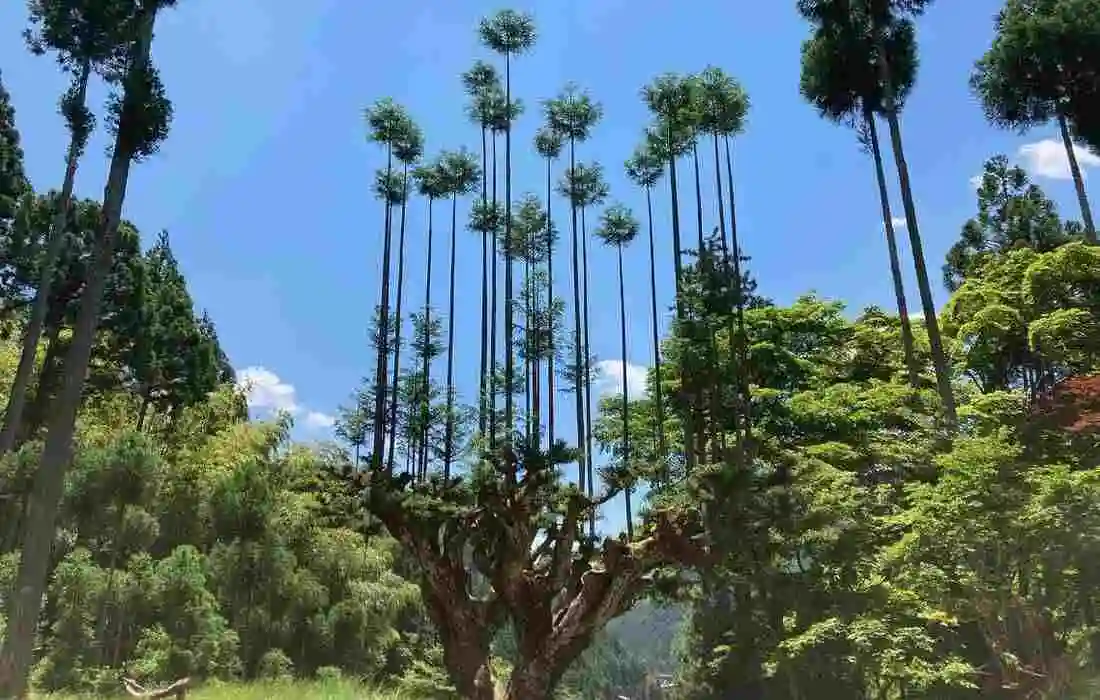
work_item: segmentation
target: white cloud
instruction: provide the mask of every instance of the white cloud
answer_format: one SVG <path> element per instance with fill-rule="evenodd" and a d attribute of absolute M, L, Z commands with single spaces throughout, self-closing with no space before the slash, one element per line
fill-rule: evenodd
<path fill-rule="evenodd" d="M 1066 180 L 1071 178 L 1068 156 L 1064 147 L 1061 143 L 1052 139 L 1045 139 L 1038 142 L 1024 145 L 1019 148 L 1018 155 L 1023 161 L 1024 168 L 1033 176 L 1061 180 Z M 1100 167 L 1100 156 L 1078 146 L 1074 146 L 1074 153 L 1084 176 L 1087 169 Z"/>
<path fill-rule="evenodd" d="M 892 217 L 891 222 L 894 228 L 897 229 L 905 228 L 907 226 L 907 222 L 906 218 L 902 217 Z"/>
<path fill-rule="evenodd" d="M 296 417 L 304 414 L 303 424 L 311 431 L 332 429 L 336 419 L 328 414 L 313 410 L 308 410 L 300 403 L 295 386 L 284 381 L 273 371 L 261 366 L 252 366 L 237 371 L 237 384 L 246 394 L 247 406 L 265 417 L 280 412 L 285 412 Z"/>
<path fill-rule="evenodd" d="M 284 411 L 293 415 L 298 413 L 301 409 L 297 401 L 296 390 L 294 386 L 284 382 L 273 372 L 263 367 L 253 366 L 237 371 L 238 384 L 246 393 L 248 407 L 264 412 L 273 412 Z"/>
<path fill-rule="evenodd" d="M 306 414 L 305 422 L 308 427 L 319 429 L 324 429 L 333 427 L 335 423 L 335 418 L 331 415 L 315 411 L 311 411 Z"/>
<path fill-rule="evenodd" d="M 597 392 L 601 396 L 613 395 L 622 393 L 623 362 L 619 360 L 601 360 L 596 363 L 599 370 L 599 377 L 595 383 Z M 648 368 L 627 362 L 626 367 L 626 375 L 628 395 L 631 399 L 644 397 L 647 392 L 646 384 Z"/>

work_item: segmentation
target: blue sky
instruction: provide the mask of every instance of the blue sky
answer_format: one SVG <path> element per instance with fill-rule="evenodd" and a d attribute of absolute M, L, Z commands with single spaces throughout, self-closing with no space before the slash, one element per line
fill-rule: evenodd
<path fill-rule="evenodd" d="M 199 306 L 209 309 L 234 365 L 262 381 L 264 390 L 253 397 L 258 412 L 276 406 L 297 410 L 300 437 L 324 437 L 326 419 L 373 366 L 365 324 L 378 295 L 382 210 L 370 194 L 373 171 L 384 164 L 384 153 L 366 140 L 361 110 L 385 95 L 406 105 L 426 132 L 429 155 L 441 148 L 480 147 L 479 131 L 466 121 L 459 74 L 476 58 L 493 58 L 477 44 L 476 21 L 501 6 L 480 0 L 386 3 L 184 0 L 160 19 L 154 54 L 177 110 L 171 133 L 159 156 L 134 168 L 125 213 L 149 239 L 167 228 Z M 810 290 L 860 306 L 892 300 L 873 172 L 850 132 L 821 120 L 798 94 L 799 47 L 808 30 L 789 0 L 761 3 L 694 0 L 688 13 L 683 3 L 653 0 L 543 0 L 512 5 L 535 14 L 540 36 L 534 51 L 513 64 L 514 91 L 529 107 L 515 129 L 515 195 L 543 191 L 542 165 L 528 145 L 541 121 L 539 102 L 573 80 L 603 103 L 606 116 L 578 157 L 606 165 L 613 197 L 642 211 L 643 199 L 626 181 L 621 168 L 648 119 L 638 90 L 662 71 L 691 72 L 715 64 L 741 79 L 752 101 L 747 131 L 735 144 L 740 234 L 763 292 L 782 302 Z M 1070 217 L 1075 206 L 1056 132 L 1048 127 L 1022 136 L 989 128 L 966 88 L 970 66 L 990 42 L 998 0 L 940 3 L 918 24 L 923 57 L 919 80 L 902 122 L 930 273 L 937 280 L 944 253 L 975 206 L 971 180 L 988 156 L 1002 151 L 1024 164 Z M 26 18 L 21 2 L 0 3 L 0 69 L 17 108 L 29 173 L 37 188 L 58 186 L 67 135 L 54 107 L 65 82 L 49 59 L 30 57 L 18 36 Z M 476 385 L 478 350 L 480 244 L 470 232 L 460 231 L 460 271 L 458 377 L 466 398 Z M 602 359 L 619 360 L 613 254 L 591 243 L 593 351 Z M 650 356 L 646 248 L 640 243 L 627 252 L 629 363 L 644 366 Z M 81 196 L 100 197 L 105 177 L 107 138 L 99 131 L 81 168 L 76 189 Z M 423 274 L 424 207 L 417 201 L 409 212 L 409 287 L 419 290 Z M 446 289 L 446 234 L 439 237 L 436 289 Z M 659 292 L 667 307 L 673 279 L 666 255 Z M 668 250 L 667 213 L 659 214 L 659 250 Z M 683 213 L 686 235 L 694 236 L 694 213 Z M 1082 164 L 1095 169 L 1100 159 L 1083 153 Z M 666 210 L 666 184 L 656 202 Z M 564 248 L 558 270 L 568 270 Z"/>

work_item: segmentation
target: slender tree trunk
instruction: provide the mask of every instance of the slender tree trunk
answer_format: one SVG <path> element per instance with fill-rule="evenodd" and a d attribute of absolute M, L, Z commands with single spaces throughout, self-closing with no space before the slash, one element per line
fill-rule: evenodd
<path fill-rule="evenodd" d="M 883 36 L 880 28 L 875 28 L 875 39 L 879 57 L 879 69 L 886 87 L 886 113 L 899 181 L 909 237 L 915 266 L 925 323 L 929 339 L 937 383 L 947 424 L 953 429 L 958 423 L 955 400 L 949 369 L 938 322 L 936 309 L 927 272 L 907 164 L 904 152 L 898 115 L 894 99 L 890 69 L 885 57 Z"/>
<path fill-rule="evenodd" d="M 622 396 L 623 459 L 623 467 L 630 470 L 630 458 L 629 395 L 627 369 L 627 342 L 624 276 L 622 243 L 618 243 L 617 248 L 618 276 L 619 286 L 620 325 Z M 628 539 L 633 539 L 633 527 L 631 507 L 631 486 L 624 487 L 624 498 L 627 534 Z"/>
<path fill-rule="evenodd" d="M 745 326 L 745 315 L 744 282 L 741 264 L 741 251 L 737 229 L 736 204 L 733 180 L 732 159 L 730 147 L 730 140 L 727 134 L 724 138 L 727 177 L 727 189 L 729 201 L 730 233 L 733 273 L 737 291 L 736 298 L 737 341 L 738 385 L 739 403 L 743 420 L 744 437 L 745 441 L 751 440 L 752 430 L 752 408 L 748 373 L 747 338 Z M 738 450 L 742 451 L 740 444 Z"/>
<path fill-rule="evenodd" d="M 726 231 L 726 221 L 721 172 L 721 163 L 719 146 L 718 131 L 712 133 L 714 156 L 715 177 L 719 216 L 719 227 L 722 249 L 725 259 L 724 263 L 727 271 L 731 270 L 730 262 L 730 247 L 727 242 Z M 741 457 L 743 445 L 741 420 L 743 411 L 735 409 L 732 413 L 734 433 L 738 443 L 738 456 Z M 737 348 L 737 342 L 732 331 L 729 340 L 730 363 L 738 368 L 738 374 L 741 370 Z M 739 406 L 741 402 L 741 385 L 735 382 L 735 406 Z M 718 421 L 717 410 L 713 420 Z M 725 449 L 724 437 L 721 448 Z"/>
<path fill-rule="evenodd" d="M 511 150 L 510 75 L 510 54 L 505 52 L 506 66 L 506 109 L 508 116 L 505 132 L 505 207 L 506 211 L 504 231 L 505 285 L 504 324 L 505 334 L 503 348 L 506 354 L 505 361 L 505 445 L 511 445 L 514 428 L 514 347 L 513 275 L 511 196 Z"/>
<path fill-rule="evenodd" d="M 479 432 L 484 436 L 487 425 L 487 378 L 488 356 L 489 314 L 489 294 L 488 290 L 489 280 L 488 274 L 490 261 L 489 232 L 482 235 L 482 284 L 481 307 L 481 343 L 479 389 Z M 483 124 L 481 129 L 482 145 L 482 183 L 481 198 L 483 206 L 488 203 L 487 184 L 488 173 L 487 152 L 487 129 Z"/>
<path fill-rule="evenodd" d="M 669 150 L 669 170 L 674 256 L 676 303 L 677 320 L 684 320 L 682 268 L 682 244 L 680 232 L 678 190 L 676 163 L 676 155 L 673 148 L 673 133 L 670 123 L 667 130 Z M 684 432 L 684 450 L 687 469 L 690 472 L 694 470 L 695 462 L 695 441 L 693 421 L 689 411 L 683 411 Z M 681 366 L 681 393 L 685 390 L 686 374 Z"/>
<path fill-rule="evenodd" d="M 576 410 L 577 446 L 580 453 L 578 460 L 578 486 L 581 493 L 586 493 L 586 461 L 584 436 L 585 432 L 585 422 L 584 399 L 582 384 L 584 369 L 582 357 L 582 338 L 583 318 L 581 310 L 581 293 L 578 224 L 578 208 L 572 191 L 570 195 L 572 239 L 572 259 L 574 306 L 574 386 Z M 575 139 L 570 137 L 570 173 L 569 178 L 571 190 L 575 185 Z"/>
<path fill-rule="evenodd" d="M 420 467 L 421 481 L 427 478 L 429 455 L 428 441 L 429 437 L 429 422 L 431 410 L 431 381 L 430 376 L 431 350 L 431 298 L 434 234 L 433 219 L 434 198 L 428 197 L 428 230 L 426 270 L 425 279 L 425 295 L 424 318 L 426 341 L 422 358 L 421 437 L 421 461 Z"/>
<path fill-rule="evenodd" d="M 1085 189 L 1083 176 L 1075 153 L 1074 146 L 1069 130 L 1064 111 L 1059 107 L 1057 115 L 1057 119 L 1063 143 L 1066 150 L 1071 173 L 1074 183 L 1077 197 L 1081 210 L 1087 238 L 1090 243 L 1097 244 L 1098 240 L 1090 206 Z"/>
<path fill-rule="evenodd" d="M 381 282 L 381 297 L 378 334 L 379 344 L 377 352 L 374 406 L 374 428 L 372 443 L 371 466 L 374 470 L 380 469 L 383 463 L 385 440 L 385 409 L 387 389 L 387 371 L 389 336 L 389 299 L 390 265 L 392 238 L 392 208 L 388 201 L 384 201 L 385 216 L 384 221 L 384 237 Z M 387 148 L 387 181 L 392 172 L 392 143 Z"/>
<path fill-rule="evenodd" d="M 525 327 L 524 332 L 524 401 L 527 414 L 524 420 L 524 425 L 528 445 L 533 445 L 532 423 L 535 418 L 532 397 L 535 392 L 535 388 L 530 381 L 535 378 L 535 338 L 531 334 L 532 330 L 531 323 L 531 264 L 529 251 L 525 251 L 524 268 L 524 323 Z M 525 244 L 530 247 L 530 240 Z"/>
<path fill-rule="evenodd" d="M 548 446 L 553 446 L 555 439 L 555 378 L 556 340 L 554 324 L 554 289 L 553 260 L 554 255 L 552 230 L 553 222 L 551 211 L 552 191 L 552 158 L 547 158 L 547 207 L 546 212 L 547 244 L 547 358 Z"/>
<path fill-rule="evenodd" d="M 698 255 L 702 255 L 705 245 L 705 236 L 703 220 L 703 205 L 701 189 L 701 182 L 700 165 L 698 153 L 698 144 L 697 135 L 693 135 L 692 148 L 696 200 L 697 204 L 698 251 Z"/>
<path fill-rule="evenodd" d="M 406 219 L 408 195 L 408 164 L 404 162 L 402 183 L 403 193 L 399 230 L 395 322 L 394 363 L 392 375 L 391 401 L 389 413 L 389 430 L 391 435 L 387 448 L 387 471 L 392 474 L 394 470 L 397 426 L 397 414 L 399 395 L 400 363 L 402 347 L 402 339 L 403 321 L 402 314 L 405 250 Z"/>
<path fill-rule="evenodd" d="M 656 284 L 656 262 L 652 199 L 651 187 L 646 187 L 646 196 L 649 242 L 653 350 L 655 380 L 654 385 L 654 392 L 656 416 L 656 438 L 658 450 L 658 459 L 660 461 L 662 472 L 666 467 L 668 457 L 664 431 L 664 409 L 662 395 L 662 384 L 661 353 L 659 331 L 659 321 Z"/>
<path fill-rule="evenodd" d="M 41 264 L 38 285 L 33 303 L 32 314 L 24 335 L 20 359 L 10 393 L 3 428 L 0 432 L 0 456 L 13 449 L 20 431 L 29 388 L 34 373 L 36 354 L 49 306 L 52 283 L 57 261 L 64 247 L 76 172 L 83 149 L 84 140 L 77 133 L 73 133 L 68 147 L 65 176 L 47 241 L 46 252 Z M 77 101 L 82 108 L 86 105 L 87 88 L 91 69 L 90 63 L 84 62 L 78 80 Z"/>
<path fill-rule="evenodd" d="M 449 296 L 447 376 L 446 415 L 444 449 L 445 449 L 444 476 L 445 481 L 449 480 L 454 453 L 453 449 L 454 429 L 454 397 L 455 393 L 454 380 L 455 287 L 456 279 L 457 209 L 457 193 L 452 193 L 452 208 Z"/>
<path fill-rule="evenodd" d="M 490 434 L 489 438 L 490 450 L 495 453 L 497 434 L 497 372 L 498 368 L 497 359 L 497 347 L 498 279 L 497 275 L 498 267 L 498 246 L 499 232 L 495 228 L 492 234 L 491 255 L 492 260 L 491 281 L 491 301 L 489 380 L 489 416 Z M 492 204 L 495 215 L 498 206 L 497 191 L 497 170 L 496 133 L 494 132 L 492 142 Z"/>
<path fill-rule="evenodd" d="M 910 385 L 914 388 L 919 388 L 920 378 L 914 348 L 914 343 L 905 294 L 900 262 L 882 159 L 878 134 L 873 111 L 865 110 L 864 116 L 868 127 L 887 241 L 892 278 L 901 327 L 901 335 Z"/>
<path fill-rule="evenodd" d="M 584 325 L 583 356 L 583 385 L 585 401 L 585 428 L 584 435 L 588 496 L 594 496 L 594 479 L 595 475 L 592 442 L 592 415 L 590 334 L 589 315 L 590 300 L 589 293 L 589 273 L 587 251 L 586 207 L 582 207 L 580 212 L 581 220 L 581 232 L 583 287 L 583 321 Z M 594 509 L 590 514 L 589 522 L 590 526 L 590 535 L 594 536 L 595 514 Z"/>
<path fill-rule="evenodd" d="M 90 271 L 66 360 L 63 389 L 52 414 L 39 468 L 36 473 L 30 502 L 28 522 L 17 577 L 9 599 L 9 611 L 4 644 L 0 656 L 0 697 L 12 698 L 25 696 L 33 654 L 36 629 L 40 613 L 56 526 L 56 519 L 67 466 L 71 461 L 76 418 L 90 360 L 103 295 L 111 268 L 118 228 L 131 165 L 134 145 L 132 138 L 136 113 L 142 107 L 133 105 L 142 91 L 138 86 L 144 83 L 139 74 L 148 64 L 157 9 L 156 3 L 143 3 L 128 74 L 122 112 L 103 200 L 103 207 Z"/>

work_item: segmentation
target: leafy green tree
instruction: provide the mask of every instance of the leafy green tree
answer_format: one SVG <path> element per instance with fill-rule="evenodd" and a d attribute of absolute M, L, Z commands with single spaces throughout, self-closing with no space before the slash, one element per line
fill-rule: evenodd
<path fill-rule="evenodd" d="M 454 455 L 455 421 L 455 391 L 454 368 L 455 342 L 456 258 L 457 244 L 457 214 L 458 198 L 472 193 L 481 174 L 474 156 L 463 148 L 462 150 L 445 152 L 440 157 L 441 178 L 446 194 L 450 195 L 452 204 L 449 277 L 449 295 L 446 396 L 446 425 L 444 465 L 444 479 L 449 478 Z"/>
<path fill-rule="evenodd" d="M 406 140 L 414 126 L 405 109 L 387 98 L 377 102 L 365 111 L 370 140 L 385 146 L 387 155 L 385 170 L 379 174 L 378 180 L 384 200 L 384 223 L 381 285 L 380 320 L 379 333 L 381 338 L 388 339 L 391 335 L 389 326 L 390 318 L 389 303 L 392 236 L 392 207 L 388 193 L 393 174 L 393 161 L 396 149 Z M 387 399 L 387 368 L 390 349 L 388 342 L 378 348 L 375 375 L 376 387 L 374 393 L 375 404 L 371 460 L 380 464 L 384 457 L 386 418 L 385 404 Z"/>
<path fill-rule="evenodd" d="M 406 217 L 409 193 L 409 167 L 423 156 L 423 135 L 415 125 L 411 125 L 400 142 L 395 146 L 394 155 L 402 165 L 400 188 L 393 188 L 393 195 L 399 198 L 401 209 L 398 244 L 398 253 L 394 343 L 393 352 L 393 370 L 391 380 L 389 423 L 391 434 L 387 449 L 387 466 L 392 471 L 394 464 L 394 447 L 395 441 L 392 436 L 393 428 L 396 422 L 396 414 L 398 399 L 398 390 L 397 385 L 400 377 L 401 337 L 403 326 L 402 313 L 404 274 Z M 394 198 L 387 196 L 386 200 L 391 203 Z"/>
<path fill-rule="evenodd" d="M 563 135 L 554 129 L 552 124 L 547 123 L 536 132 L 535 143 L 536 150 L 546 161 L 547 168 L 546 181 L 546 230 L 553 230 L 552 202 L 553 162 L 560 157 L 564 141 Z M 556 394 L 555 387 L 555 364 L 557 357 L 556 339 L 553 313 L 549 313 L 547 317 L 549 324 L 546 330 L 546 336 L 549 344 L 546 348 L 547 372 L 547 444 L 553 444 L 555 440 Z M 552 243 L 546 253 L 547 279 L 546 285 L 548 305 L 552 307 L 555 299 L 553 265 L 554 247 Z"/>
<path fill-rule="evenodd" d="M 629 397 L 627 369 L 629 365 L 627 357 L 625 288 L 623 268 L 623 248 L 634 240 L 639 232 L 639 224 L 630 210 L 620 204 L 613 204 L 602 213 L 596 234 L 604 243 L 616 249 L 619 284 L 621 373 L 622 391 L 622 410 L 623 432 L 621 463 L 626 482 L 623 488 L 628 539 L 633 537 L 633 520 L 630 500 L 632 485 L 631 481 L 632 455 L 630 448 L 630 430 Z"/>
<path fill-rule="evenodd" d="M 1095 48 L 1096 16 L 1100 6 L 1095 0 L 1009 0 L 997 16 L 995 37 L 992 46 L 977 63 L 971 79 L 972 88 L 981 101 L 988 120 L 996 126 L 1024 130 L 1056 120 L 1070 167 L 1088 240 L 1096 244 L 1097 235 L 1071 133 L 1070 122 L 1075 120 L 1074 111 L 1081 105 L 1095 99 L 1095 83 L 1100 64 L 1100 57 Z"/>
<path fill-rule="evenodd" d="M 160 9 L 174 5 L 174 0 L 143 0 L 133 22 L 133 42 L 128 53 L 121 97 L 116 95 L 111 104 L 111 126 L 116 136 L 104 199 L 104 214 L 97 236 L 93 262 L 65 365 L 65 381 L 52 416 L 34 489 L 34 501 L 22 555 L 16 595 L 12 597 L 4 646 L 0 656 L 0 695 L 20 696 L 25 688 L 32 657 L 34 630 L 45 585 L 55 521 L 66 469 L 71 457 L 76 419 L 100 313 L 100 308 L 109 276 L 131 162 L 154 153 L 159 143 L 166 137 L 172 109 L 150 57 L 154 23 Z"/>
<path fill-rule="evenodd" d="M 579 285 L 580 307 L 576 308 L 574 357 L 575 365 L 573 372 L 574 388 L 579 398 L 583 398 L 583 410 L 578 412 L 578 441 L 583 447 L 582 455 L 587 472 L 586 479 L 589 494 L 594 493 L 594 473 L 591 431 L 592 420 L 591 381 L 592 366 L 589 342 L 589 313 L 587 240 L 586 211 L 591 207 L 601 204 L 608 196 L 608 186 L 604 180 L 602 167 L 597 163 L 590 164 L 572 164 L 559 186 L 559 193 L 568 198 L 580 215 L 580 275 L 574 279 Z"/>
<path fill-rule="evenodd" d="M 485 46 L 505 56 L 505 108 L 507 115 L 505 134 L 505 202 L 508 209 L 511 205 L 512 163 L 511 140 L 512 125 L 511 60 L 513 56 L 525 53 L 534 45 L 536 34 L 533 17 L 513 10 L 503 10 L 490 17 L 482 20 L 479 27 L 480 37 Z M 513 387 L 514 381 L 514 354 L 512 350 L 512 339 L 514 335 L 513 302 L 513 275 L 512 256 L 509 247 L 511 240 L 511 218 L 506 216 L 504 238 L 506 247 L 504 251 L 505 265 L 505 349 L 507 353 L 505 360 L 505 424 L 507 432 L 507 441 L 511 441 L 514 428 Z"/>
<path fill-rule="evenodd" d="M 16 212 L 19 201 L 29 188 L 24 170 L 23 153 L 20 144 L 20 137 L 15 121 L 15 110 L 11 103 L 10 96 L 0 80 L 0 220 L 6 229 Z"/>
<path fill-rule="evenodd" d="M 1005 156 L 999 155 L 986 161 L 977 194 L 978 215 L 965 223 L 959 240 L 949 250 L 944 268 L 945 286 L 952 292 L 956 291 L 968 277 L 979 272 L 984 262 L 1017 248 L 1026 247 L 1041 252 L 1052 250 L 1080 236 L 1080 225 L 1076 222 L 1062 222 L 1058 215 L 1054 204 L 1037 185 L 1031 183 L 1025 172 L 1017 166 L 1010 166 Z"/>
<path fill-rule="evenodd" d="M 832 74 L 846 77 L 850 85 L 822 82 L 830 88 L 815 90 L 812 94 L 828 98 L 831 105 L 825 113 L 839 114 L 852 113 L 844 104 L 858 98 L 877 107 L 879 102 L 866 99 L 881 91 L 881 112 L 886 118 L 896 165 L 925 324 L 931 349 L 934 370 L 946 421 L 952 425 L 957 424 L 956 402 L 927 271 L 902 137 L 899 118 L 904 94 L 898 89 L 911 83 L 916 73 L 915 30 L 910 16 L 922 13 L 931 0 L 862 0 L 853 3 L 848 0 L 798 0 L 799 12 L 816 24 L 816 33 L 820 40 L 831 42 L 849 65 L 859 67 Z M 843 87 L 848 89 L 849 97 L 843 98 Z M 873 66 L 873 75 L 862 66 Z M 834 101 L 839 92 L 840 100 Z"/>
<path fill-rule="evenodd" d="M 488 178 L 489 174 L 487 137 L 495 116 L 494 96 L 501 91 L 499 76 L 494 66 L 479 60 L 461 76 L 464 87 L 471 101 L 466 110 L 471 120 L 480 127 L 482 160 L 481 165 L 481 204 L 484 209 L 489 206 L 488 189 Z M 482 234 L 482 287 L 480 371 L 479 378 L 479 430 L 483 435 L 487 429 L 488 402 L 487 398 L 490 355 L 489 350 L 490 325 L 489 304 L 489 266 L 495 264 L 495 256 L 490 253 L 490 231 L 474 230 Z M 495 188 L 495 149 L 493 168 Z"/>
<path fill-rule="evenodd" d="M 662 161 L 644 145 L 637 148 L 625 165 L 628 177 L 636 184 L 645 190 L 646 196 L 648 236 L 649 242 L 651 316 L 653 351 L 654 379 L 652 386 L 655 404 L 654 423 L 655 438 L 658 446 L 657 460 L 667 459 L 667 449 L 664 430 L 664 407 L 661 377 L 661 351 L 659 333 L 659 321 L 656 285 L 656 260 L 653 217 L 652 190 L 663 173 Z"/>
<path fill-rule="evenodd" d="M 564 178 L 566 183 L 579 183 L 576 160 L 576 143 L 586 141 L 603 114 L 602 106 L 571 82 L 556 98 L 545 101 L 543 105 L 546 124 L 550 130 L 569 141 L 569 168 Z M 574 346 L 573 368 L 577 433 L 579 443 L 586 432 L 585 403 L 579 380 L 586 375 L 581 353 L 584 349 L 582 338 L 582 311 L 581 262 L 579 258 L 579 240 L 578 217 L 580 207 L 579 192 L 569 189 L 563 195 L 570 201 L 572 246 Z M 578 482 L 583 492 L 586 483 L 585 457 L 582 451 L 578 465 Z"/>
<path fill-rule="evenodd" d="M 65 72 L 73 75 L 73 83 L 60 101 L 60 110 L 66 121 L 70 134 L 65 173 L 55 216 L 48 235 L 30 320 L 25 329 L 22 354 L 8 402 L 3 429 L 0 433 L 0 454 L 11 450 L 21 427 L 23 412 L 34 369 L 36 353 L 48 311 L 54 270 L 64 245 L 64 228 L 68 217 L 77 168 L 94 126 L 94 116 L 86 106 L 88 83 L 93 70 L 102 71 L 106 63 L 117 56 L 124 43 L 123 28 L 133 12 L 133 2 L 88 2 L 81 0 L 34 0 L 29 4 L 31 27 L 24 33 L 31 51 L 39 55 L 56 50 L 59 64 Z"/>
<path fill-rule="evenodd" d="M 902 330 L 902 340 L 906 355 L 910 382 L 915 388 L 919 383 L 919 368 L 916 363 L 914 344 L 896 240 L 895 230 L 883 165 L 876 120 L 884 108 L 887 89 L 876 66 L 852 64 L 850 53 L 841 42 L 850 40 L 839 33 L 822 26 L 803 44 L 801 88 L 803 96 L 817 108 L 821 115 L 833 121 L 846 123 L 857 129 L 862 141 L 864 136 L 874 164 L 896 302 Z M 890 58 L 893 97 L 896 104 L 903 104 L 914 84 L 916 63 L 915 44 L 911 33 L 899 32 L 885 48 L 893 54 Z M 865 45 L 861 50 L 869 51 Z"/>

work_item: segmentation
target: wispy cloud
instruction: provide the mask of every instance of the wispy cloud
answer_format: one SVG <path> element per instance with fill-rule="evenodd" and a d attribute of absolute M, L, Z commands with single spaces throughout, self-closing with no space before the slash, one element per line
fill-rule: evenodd
<path fill-rule="evenodd" d="M 1021 146 L 1018 152 L 1024 168 L 1032 176 L 1058 180 L 1072 179 L 1067 152 L 1061 143 L 1052 139 L 1045 139 L 1040 141 Z M 1100 156 L 1078 146 L 1074 146 L 1074 153 L 1084 176 L 1088 169 L 1100 167 Z"/>
<path fill-rule="evenodd" d="M 599 370 L 599 377 L 596 382 L 596 390 L 600 396 L 622 394 L 623 378 L 623 362 L 619 360 L 601 360 L 596 363 Z M 626 364 L 626 379 L 629 398 L 643 398 L 647 393 L 646 381 L 648 369 L 643 366 L 627 363 Z"/>
<path fill-rule="evenodd" d="M 892 217 L 891 222 L 892 226 L 896 229 L 901 229 L 907 227 L 907 219 L 903 217 Z"/>
<path fill-rule="evenodd" d="M 325 413 L 308 409 L 301 404 L 295 387 L 281 378 L 274 372 L 262 366 L 251 366 L 237 371 L 237 384 L 245 393 L 248 407 L 260 416 L 269 417 L 283 411 L 296 418 L 304 414 L 303 424 L 312 431 L 330 430 L 335 422 L 334 417 Z"/>

